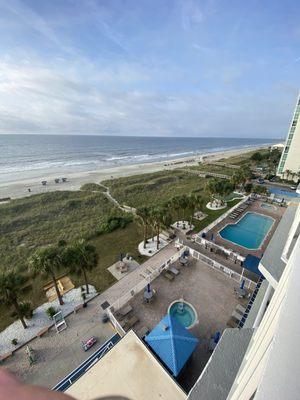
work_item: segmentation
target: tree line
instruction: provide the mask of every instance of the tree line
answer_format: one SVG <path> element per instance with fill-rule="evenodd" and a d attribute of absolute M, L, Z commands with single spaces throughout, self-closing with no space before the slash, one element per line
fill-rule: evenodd
<path fill-rule="evenodd" d="M 86 293 L 89 294 L 89 288 L 87 276 L 88 272 L 92 270 L 98 263 L 98 255 L 94 246 L 87 243 L 85 240 L 81 239 L 69 245 L 64 241 L 59 241 L 58 245 L 53 245 L 38 249 L 28 260 L 27 264 L 28 270 L 35 275 L 40 273 L 50 277 L 53 283 L 57 296 L 60 305 L 63 305 L 63 298 L 60 292 L 57 282 L 57 274 L 63 267 L 69 272 L 82 276 L 86 289 Z M 28 278 L 13 270 L 10 270 L 1 272 L 0 277 L 0 300 L 8 305 L 12 305 L 24 328 L 27 328 L 25 317 L 28 315 L 28 308 L 25 303 L 21 303 L 20 299 L 28 289 L 25 285 Z"/>

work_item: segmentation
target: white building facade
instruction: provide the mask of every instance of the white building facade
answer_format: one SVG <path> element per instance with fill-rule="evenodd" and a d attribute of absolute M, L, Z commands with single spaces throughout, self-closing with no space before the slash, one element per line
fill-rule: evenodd
<path fill-rule="evenodd" d="M 253 321 L 240 329 L 226 329 L 221 339 L 204 370 L 188 396 L 188 400 L 286 400 L 292 400 L 300 398 L 300 348 L 298 344 L 300 333 L 299 305 L 300 301 L 300 205 L 291 204 L 281 224 L 277 229 L 277 235 L 273 235 L 268 254 L 263 258 L 259 268 L 265 276 L 263 298 L 258 296 L 254 305 L 256 318 L 247 318 Z"/>
<path fill-rule="evenodd" d="M 300 124 L 299 120 L 300 110 L 300 97 L 299 95 L 297 102 L 290 127 L 288 133 L 284 148 L 282 154 L 278 167 L 277 171 L 277 175 L 283 178 L 288 179 L 292 179 L 298 182 L 299 176 L 297 175 L 300 171 Z"/>

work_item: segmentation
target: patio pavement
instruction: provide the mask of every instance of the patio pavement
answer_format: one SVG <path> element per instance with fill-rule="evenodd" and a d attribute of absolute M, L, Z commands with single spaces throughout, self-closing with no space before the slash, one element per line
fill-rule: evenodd
<path fill-rule="evenodd" d="M 189 389 L 197 379 L 208 360 L 211 354 L 207 349 L 210 337 L 217 331 L 222 331 L 227 328 L 226 324 L 237 304 L 246 305 L 247 300 L 238 300 L 235 296 L 234 291 L 234 287 L 238 285 L 235 281 L 219 272 L 212 269 L 204 263 L 191 258 L 189 267 L 184 267 L 180 266 L 176 262 L 176 268 L 180 270 L 180 274 L 171 282 L 161 275 L 150 284 L 157 292 L 156 298 L 149 304 L 143 303 L 143 291 L 135 296 L 130 302 L 133 308 L 133 314 L 139 318 L 139 322 L 132 328 L 138 333 L 142 327 L 148 327 L 150 331 L 166 314 L 169 306 L 172 301 L 183 298 L 194 306 L 197 312 L 199 323 L 194 326 L 191 331 L 196 337 L 200 338 L 200 343 L 193 355 L 185 370 L 178 380 L 185 390 Z"/>

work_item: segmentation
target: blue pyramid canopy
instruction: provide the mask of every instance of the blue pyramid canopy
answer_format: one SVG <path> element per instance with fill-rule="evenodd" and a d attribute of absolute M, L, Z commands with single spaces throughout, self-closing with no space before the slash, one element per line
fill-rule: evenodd
<path fill-rule="evenodd" d="M 250 254 L 249 253 L 246 257 L 246 258 L 243 263 L 243 267 L 252 272 L 258 275 L 262 275 L 258 268 L 260 260 L 260 258 Z"/>
<path fill-rule="evenodd" d="M 189 332 L 177 319 L 167 314 L 150 333 L 146 336 L 145 340 L 151 348 L 168 368 L 172 372 L 174 376 L 178 376 L 181 370 L 193 352 L 199 341 L 196 337 Z"/>

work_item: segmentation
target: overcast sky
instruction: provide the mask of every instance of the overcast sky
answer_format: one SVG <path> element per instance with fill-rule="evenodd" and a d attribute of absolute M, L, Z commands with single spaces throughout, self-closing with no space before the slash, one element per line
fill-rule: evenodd
<path fill-rule="evenodd" d="M 71 133 L 115 135 L 265 137 L 285 138 L 300 84 L 300 3 L 295 0 L 236 1 L 232 0 L 128 0 L 0 0 L 0 133 Z"/>

